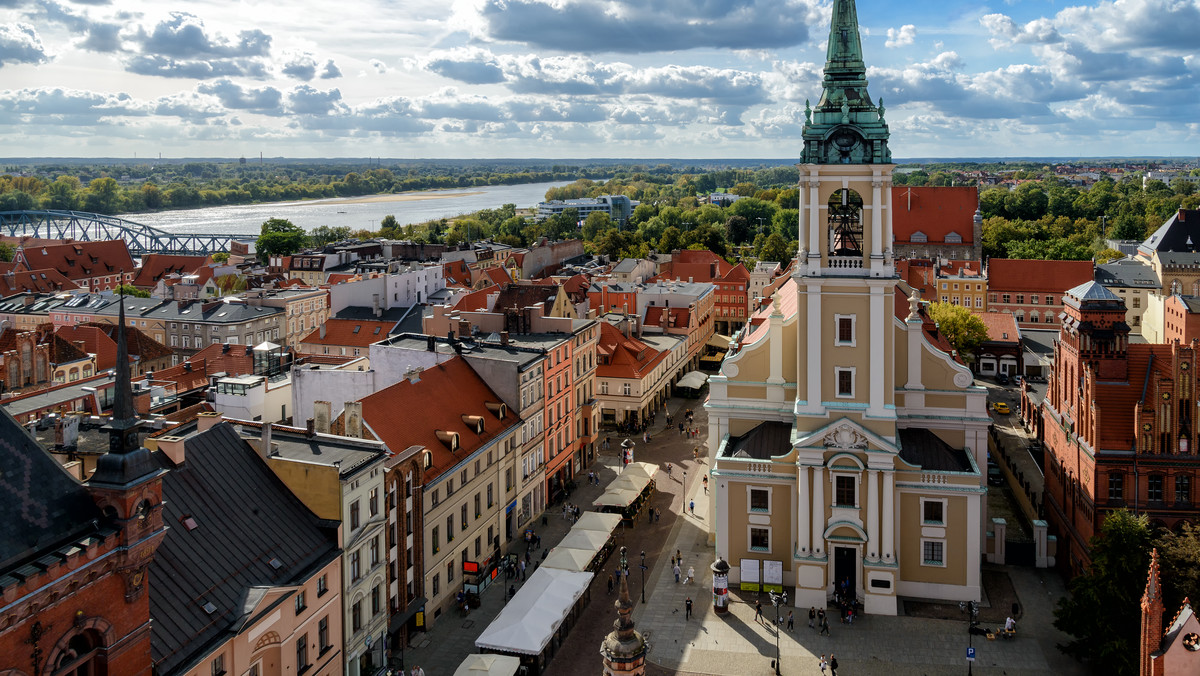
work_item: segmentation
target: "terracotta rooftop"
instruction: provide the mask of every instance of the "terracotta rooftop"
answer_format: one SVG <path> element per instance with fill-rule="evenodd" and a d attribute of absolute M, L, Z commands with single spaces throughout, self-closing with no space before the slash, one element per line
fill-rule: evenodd
<path fill-rule="evenodd" d="M 662 326 L 664 309 L 668 312 L 667 321 L 667 328 L 679 328 L 688 326 L 690 319 L 690 312 L 688 308 L 681 308 L 677 307 L 667 308 L 663 306 L 652 306 L 647 308 L 644 325 L 648 327 L 651 326 Z"/>
<path fill-rule="evenodd" d="M 14 294 L 26 292 L 45 293 L 78 289 L 79 286 L 56 270 L 51 268 L 28 271 L 14 271 L 15 264 L 8 264 L 8 269 L 0 272 L 0 296 L 6 297 Z"/>
<path fill-rule="evenodd" d="M 151 254 L 143 256 L 140 268 L 132 283 L 136 288 L 151 289 L 166 275 L 173 274 L 184 275 L 197 274 L 201 268 L 206 268 L 209 261 L 208 256 L 202 256 L 159 254 Z"/>
<path fill-rule="evenodd" d="M 315 329 L 301 340 L 302 343 L 313 345 L 328 345 L 366 347 L 388 337 L 390 330 L 395 326 L 396 322 L 329 318 L 324 325 L 324 337 L 321 336 L 322 328 Z"/>
<path fill-rule="evenodd" d="M 601 377 L 633 379 L 641 379 L 649 373 L 663 360 L 669 355 L 666 351 L 658 351 L 636 338 L 625 336 L 620 329 L 607 322 L 600 322 L 600 335 L 597 350 L 600 360 L 597 366 L 597 375 Z"/>
<path fill-rule="evenodd" d="M 1092 280 L 1094 276 L 1094 267 L 1092 261 L 1072 261 L 1009 259 L 992 258 L 988 262 L 987 272 L 989 292 L 1016 292 L 1051 293 L 1060 296 L 1069 289 Z M 1055 304 L 1059 304 L 1062 298 L 1055 298 Z"/>
<path fill-rule="evenodd" d="M 1015 345 L 1020 342 L 1020 332 L 1014 315 L 1007 312 L 985 312 L 976 314 L 984 324 L 987 330 L 988 342 L 995 343 L 1010 343 Z"/>
<path fill-rule="evenodd" d="M 471 286 L 471 272 L 465 261 L 459 260 L 443 262 L 443 276 L 448 286 L 460 286 L 467 287 Z"/>
<path fill-rule="evenodd" d="M 105 240 L 43 246 L 25 247 L 18 251 L 14 260 L 22 270 L 53 268 L 72 280 L 134 272 L 135 266 L 126 244 L 125 240 Z"/>
<path fill-rule="evenodd" d="M 892 216 L 894 240 L 901 243 L 924 243 L 912 241 L 912 236 L 918 232 L 924 234 L 928 243 L 944 243 L 951 232 L 961 236 L 963 245 L 974 245 L 974 215 L 978 208 L 978 189 L 974 187 L 923 187 L 893 186 L 892 191 Z"/>
<path fill-rule="evenodd" d="M 501 420 L 493 410 L 502 401 L 460 356 L 424 369 L 415 382 L 408 378 L 363 399 L 363 419 L 377 438 L 384 442 L 394 454 L 413 446 L 421 446 L 430 452 L 432 464 L 425 475 L 427 481 L 435 479 L 506 430 L 520 422 L 514 412 L 507 411 Z M 438 435 L 457 434 L 459 450 L 453 451 Z M 464 419 L 475 415 L 483 420 L 483 433 L 479 432 Z"/>

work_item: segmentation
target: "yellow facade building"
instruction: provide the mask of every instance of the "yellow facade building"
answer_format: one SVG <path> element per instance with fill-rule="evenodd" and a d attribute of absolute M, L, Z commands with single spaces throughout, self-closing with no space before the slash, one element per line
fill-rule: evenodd
<path fill-rule="evenodd" d="M 985 389 L 975 386 L 969 369 L 956 359 L 917 299 L 899 280 L 894 265 L 891 202 L 892 170 L 884 108 L 869 99 L 853 0 L 835 0 L 822 97 L 806 117 L 800 180 L 799 251 L 792 277 L 745 327 L 711 384 L 708 403 L 713 525 L 716 554 L 731 564 L 730 584 L 786 588 L 797 607 L 824 607 L 843 584 L 867 613 L 896 614 L 899 596 L 950 601 L 978 600 L 986 514 L 984 472 L 988 423 Z"/>

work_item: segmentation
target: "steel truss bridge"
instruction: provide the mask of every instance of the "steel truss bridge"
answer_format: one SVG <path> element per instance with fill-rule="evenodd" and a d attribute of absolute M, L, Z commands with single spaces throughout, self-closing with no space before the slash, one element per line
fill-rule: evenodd
<path fill-rule="evenodd" d="M 224 234 L 218 235 L 173 233 L 116 217 L 87 212 L 60 210 L 26 211 L 0 211 L 0 233 L 13 237 L 28 236 L 45 239 L 70 239 L 76 241 L 89 241 L 122 239 L 126 241 L 129 251 L 136 256 L 152 253 L 177 254 L 210 254 L 228 251 L 232 240 L 255 240 L 258 235 Z"/>

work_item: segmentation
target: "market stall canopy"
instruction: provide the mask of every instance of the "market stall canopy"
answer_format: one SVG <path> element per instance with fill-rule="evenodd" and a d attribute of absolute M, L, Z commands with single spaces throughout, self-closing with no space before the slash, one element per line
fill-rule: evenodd
<path fill-rule="evenodd" d="M 541 567 L 580 572 L 586 571 L 596 553 L 590 550 L 568 548 L 560 546 L 552 548 L 546 559 L 542 562 Z"/>
<path fill-rule="evenodd" d="M 593 555 L 599 552 L 609 541 L 611 534 L 600 531 L 580 530 L 573 528 L 559 543 L 556 548 L 567 548 L 591 551 Z"/>
<path fill-rule="evenodd" d="M 658 464 L 643 462 L 634 462 L 627 465 L 621 473 L 621 476 L 631 476 L 636 474 L 644 476 L 648 479 L 653 479 L 659 470 Z"/>
<path fill-rule="evenodd" d="M 571 532 L 593 531 L 605 533 L 610 536 L 622 520 L 620 515 L 595 512 L 584 512 L 573 526 Z"/>
<path fill-rule="evenodd" d="M 604 507 L 608 506 L 625 508 L 634 502 L 640 494 L 641 490 L 627 489 L 613 489 L 607 490 L 594 501 L 593 505 L 599 507 Z"/>
<path fill-rule="evenodd" d="M 487 654 L 470 654 L 457 668 L 453 676 L 515 676 L 520 667 L 520 658 L 514 656 Z"/>
<path fill-rule="evenodd" d="M 577 572 L 541 566 L 530 575 L 528 580 L 475 641 L 476 648 L 511 654 L 539 655 L 545 648 L 575 604 L 584 593 L 593 577 L 593 573 Z"/>
<path fill-rule="evenodd" d="M 707 340 L 707 345 L 715 348 L 727 350 L 731 341 L 733 340 L 732 337 L 716 333 L 715 333 Z"/>
<path fill-rule="evenodd" d="M 708 375 L 700 371 L 690 371 L 677 381 L 676 387 L 680 387 L 692 389 L 700 389 L 707 381 Z"/>

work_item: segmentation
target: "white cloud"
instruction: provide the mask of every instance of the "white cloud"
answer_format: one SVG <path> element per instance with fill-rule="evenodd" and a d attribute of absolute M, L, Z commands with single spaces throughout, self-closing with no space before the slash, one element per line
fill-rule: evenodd
<path fill-rule="evenodd" d="M 887 31 L 887 39 L 884 45 L 889 48 L 894 48 L 912 45 L 916 36 L 916 27 L 912 24 L 907 24 L 898 29 L 890 28 Z"/>
<path fill-rule="evenodd" d="M 31 25 L 23 23 L 0 24 L 0 67 L 6 64 L 36 63 L 43 63 L 49 58 L 37 30 Z"/>

